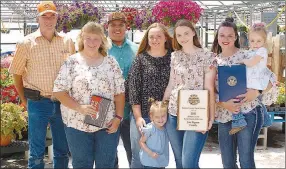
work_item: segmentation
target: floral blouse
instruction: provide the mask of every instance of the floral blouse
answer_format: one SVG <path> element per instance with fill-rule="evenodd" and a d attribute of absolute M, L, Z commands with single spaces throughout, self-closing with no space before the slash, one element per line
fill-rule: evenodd
<path fill-rule="evenodd" d="M 210 52 L 206 51 L 203 49 L 198 49 L 194 54 L 190 55 L 180 50 L 173 52 L 171 58 L 171 74 L 173 74 L 169 77 L 173 77 L 172 82 L 173 80 L 173 87 L 170 96 L 169 102 L 169 106 L 168 110 L 171 115 L 177 116 L 177 112 L 178 108 L 177 106 L 178 94 L 179 90 L 183 89 L 200 90 L 204 89 L 204 75 L 207 71 L 207 70 L 212 64 L 215 59 L 215 56 Z"/>
<path fill-rule="evenodd" d="M 114 95 L 120 94 L 125 92 L 124 83 L 124 79 L 121 72 L 120 68 L 116 60 L 112 57 L 108 56 L 104 57 L 103 62 L 98 66 L 88 66 L 84 59 L 79 53 L 72 55 L 66 60 L 62 66 L 54 83 L 54 87 L 53 92 L 67 91 L 72 98 L 80 104 L 90 104 L 90 99 L 92 95 L 97 95 L 114 100 Z M 89 132 L 95 132 L 101 129 L 101 128 L 86 124 L 84 122 L 85 115 L 82 114 L 64 106 L 65 105 L 61 105 L 61 110 L 63 122 L 68 126 L 82 131 Z M 112 101 L 107 116 L 106 122 L 108 122 L 114 118 L 115 112 L 115 105 Z"/>
<path fill-rule="evenodd" d="M 241 108 L 241 112 L 243 113 L 247 113 L 249 112 L 262 103 L 266 105 L 269 105 L 276 101 L 277 95 L 278 95 L 277 84 L 276 76 L 270 70 L 268 73 L 270 76 L 270 81 L 273 85 L 272 89 L 267 92 L 268 93 L 263 94 L 262 98 L 260 101 L 258 98 L 250 102 L 249 102 L 242 104 Z M 215 66 L 224 66 L 228 65 L 239 64 L 243 59 L 247 59 L 248 57 L 247 51 L 240 49 L 240 50 L 236 52 L 233 56 L 227 57 L 223 57 L 221 54 L 217 55 L 216 60 L 214 63 Z M 218 106 L 216 106 L 216 115 L 215 113 L 216 120 L 222 123 L 225 123 L 232 120 L 232 112 L 230 112 L 222 107 Z M 216 89 L 219 93 L 218 88 L 218 74 L 216 77 Z M 218 103 L 218 93 L 216 99 Z"/>

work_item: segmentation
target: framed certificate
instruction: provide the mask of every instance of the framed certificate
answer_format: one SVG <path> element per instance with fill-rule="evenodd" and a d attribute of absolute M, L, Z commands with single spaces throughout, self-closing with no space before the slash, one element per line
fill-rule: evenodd
<path fill-rule="evenodd" d="M 246 66 L 244 65 L 233 65 L 231 66 L 218 66 L 218 81 L 219 97 L 219 101 L 224 102 L 229 101 L 227 100 L 233 99 L 238 95 L 246 93 L 247 86 L 246 72 Z"/>
<path fill-rule="evenodd" d="M 207 130 L 208 126 L 209 99 L 209 95 L 208 90 L 181 90 L 179 91 L 178 100 L 178 105 L 177 126 L 177 130 L 201 130 L 203 131 Z"/>

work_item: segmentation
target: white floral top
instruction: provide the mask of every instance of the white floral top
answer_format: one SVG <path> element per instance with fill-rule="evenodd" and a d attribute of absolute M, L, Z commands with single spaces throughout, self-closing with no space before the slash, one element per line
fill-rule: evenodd
<path fill-rule="evenodd" d="M 268 53 L 266 48 L 262 47 L 261 48 L 254 50 L 249 50 L 248 53 L 248 58 L 250 59 L 257 55 L 261 56 L 262 58 L 260 62 L 255 65 L 251 67 L 247 67 L 247 71 L 246 69 L 247 75 L 247 88 L 250 88 L 260 90 L 265 90 L 267 87 L 269 82 L 270 76 L 269 72 L 270 72 L 267 67 L 267 61 Z"/>
<path fill-rule="evenodd" d="M 72 98 L 80 104 L 90 104 L 90 99 L 92 95 L 97 95 L 114 100 L 114 95 L 120 94 L 125 92 L 124 83 L 124 79 L 121 72 L 120 68 L 116 60 L 112 57 L 108 56 L 104 57 L 103 62 L 98 66 L 88 66 L 82 56 L 78 53 L 73 55 L 72 55 L 66 60 L 62 66 L 54 83 L 54 87 L 53 92 L 67 91 Z M 89 132 L 94 132 L 100 130 L 100 128 L 90 125 L 84 123 L 85 115 L 68 108 L 61 104 L 61 110 L 63 122 L 68 126 L 82 131 Z M 110 106 L 107 118 L 107 122 L 114 118 L 115 112 L 115 105 L 113 101 Z"/>
<path fill-rule="evenodd" d="M 254 109 L 254 108 L 260 104 L 262 99 L 262 104 L 269 105 L 276 101 L 277 95 L 278 95 L 277 84 L 276 76 L 270 71 L 269 70 L 269 74 L 271 74 L 270 82 L 271 82 L 273 86 L 272 89 L 267 92 L 268 93 L 263 94 L 261 101 L 257 98 L 256 100 L 242 104 L 241 108 L 241 112 L 243 113 L 247 113 Z M 241 63 L 242 60 L 247 58 L 248 57 L 247 53 L 248 52 L 241 49 L 240 50 L 236 52 L 233 56 L 227 57 L 223 57 L 221 54 L 217 55 L 215 64 L 213 65 L 219 66 L 223 66 L 237 64 Z M 225 109 L 219 106 L 216 106 L 216 112 L 215 114 L 216 120 L 222 123 L 225 123 L 232 120 L 232 113 Z M 219 93 L 218 88 L 218 75 L 216 78 L 216 89 Z M 216 100 L 218 101 L 218 94 Z"/>
<path fill-rule="evenodd" d="M 191 55 L 187 54 L 181 50 L 173 52 L 171 55 L 171 70 L 173 70 L 173 72 L 171 72 L 173 79 L 171 79 L 173 82 L 173 87 L 170 95 L 169 104 L 169 110 L 168 110 L 171 115 L 177 116 L 177 112 L 178 108 L 177 106 L 178 94 L 179 90 L 183 89 L 200 90 L 204 89 L 204 74 L 207 70 L 212 64 L 215 59 L 215 56 L 210 52 L 206 51 L 203 49 L 198 49 L 197 52 Z"/>

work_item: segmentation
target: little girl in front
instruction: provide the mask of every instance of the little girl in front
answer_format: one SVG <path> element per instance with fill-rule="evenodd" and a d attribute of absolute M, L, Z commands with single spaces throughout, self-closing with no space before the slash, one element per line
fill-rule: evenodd
<path fill-rule="evenodd" d="M 248 58 L 243 60 L 243 64 L 247 65 L 246 66 L 247 82 L 247 88 L 250 89 L 255 89 L 259 91 L 260 93 L 267 88 L 269 82 L 270 76 L 269 71 L 267 67 L 267 61 L 268 53 L 266 48 L 267 36 L 267 31 L 265 26 L 264 23 L 255 23 L 251 28 L 249 32 L 249 39 L 250 49 L 248 54 Z M 247 124 L 242 113 L 238 113 L 240 114 L 233 114 L 232 127 L 232 131 L 231 129 L 230 134 L 234 134 L 239 131 L 243 129 Z M 268 114 L 264 114 L 264 127 L 268 127 L 269 123 L 269 118 Z"/>
<path fill-rule="evenodd" d="M 140 159 L 141 163 L 144 167 L 145 168 L 165 168 L 169 163 L 169 141 L 166 130 L 164 126 L 167 120 L 167 113 L 168 101 L 156 101 L 153 99 L 149 99 L 149 102 L 151 102 L 151 105 L 149 114 L 151 122 L 141 129 L 141 132 L 142 136 L 139 142 L 141 148 L 140 153 Z"/>

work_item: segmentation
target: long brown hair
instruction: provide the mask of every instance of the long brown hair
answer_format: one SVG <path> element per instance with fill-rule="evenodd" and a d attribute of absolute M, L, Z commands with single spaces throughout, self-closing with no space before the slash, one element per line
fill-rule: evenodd
<path fill-rule="evenodd" d="M 159 28 L 162 30 L 166 38 L 165 47 L 165 49 L 170 50 L 172 50 L 172 38 L 169 34 L 167 29 L 163 24 L 159 23 L 153 23 L 153 24 L 149 26 L 146 32 L 143 37 L 139 46 L 138 53 L 137 51 L 137 56 L 142 53 L 150 49 L 150 47 L 148 41 L 148 36 L 150 29 L 158 27 Z"/>
<path fill-rule="evenodd" d="M 211 51 L 214 53 L 218 54 L 222 52 L 222 49 L 218 42 L 218 34 L 221 27 L 229 27 L 233 28 L 235 33 L 236 39 L 235 44 L 234 42 L 235 47 L 240 48 L 239 38 L 238 31 L 236 24 L 234 23 L 234 19 L 229 17 L 224 20 L 226 21 L 224 21 L 220 24 L 218 29 L 217 30 L 213 43 Z"/>
<path fill-rule="evenodd" d="M 174 35 L 173 44 L 172 42 L 174 50 L 181 50 L 182 48 L 182 47 L 178 42 L 176 36 L 176 28 L 180 26 L 185 26 L 190 28 L 195 34 L 195 36 L 193 38 L 193 42 L 194 46 L 199 47 L 197 48 L 202 48 L 202 47 L 199 41 L 198 36 L 193 25 L 190 21 L 185 19 L 183 19 L 179 20 L 175 25 L 174 30 Z"/>

